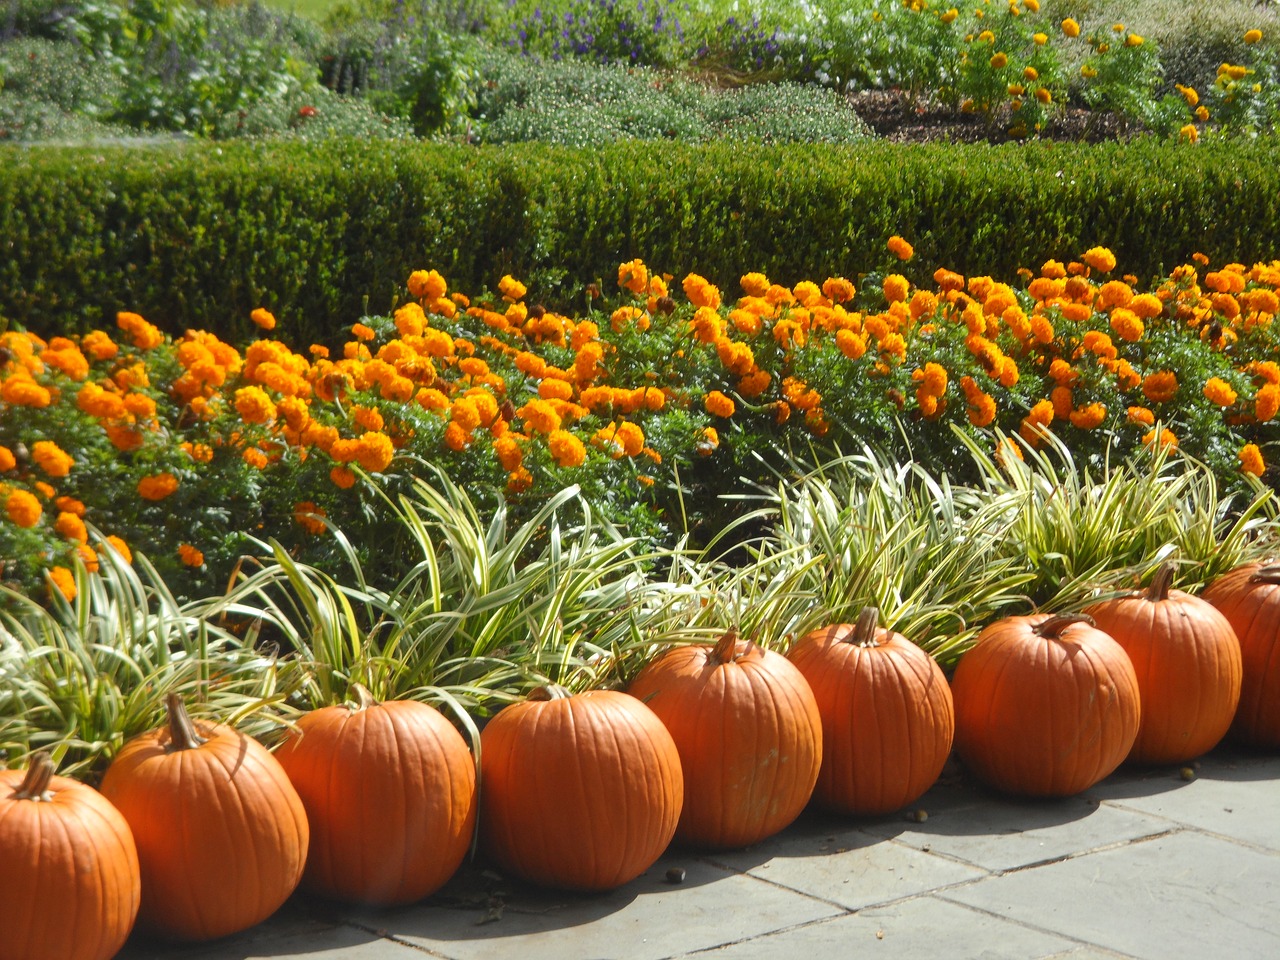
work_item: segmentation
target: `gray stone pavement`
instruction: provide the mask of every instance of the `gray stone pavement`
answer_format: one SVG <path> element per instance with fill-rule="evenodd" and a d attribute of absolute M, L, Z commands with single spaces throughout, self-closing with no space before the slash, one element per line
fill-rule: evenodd
<path fill-rule="evenodd" d="M 1280 958 L 1280 758 L 1222 747 L 1201 760 L 1193 780 L 1185 780 L 1179 768 L 1123 769 L 1084 795 L 1063 801 L 1027 802 L 999 798 L 952 771 L 907 814 L 859 820 L 810 813 L 777 837 L 740 852 L 706 854 L 672 848 L 648 873 L 621 889 L 598 897 L 564 894 L 509 882 L 480 863 L 468 865 L 439 895 L 412 907 L 380 911 L 329 904 L 297 895 L 271 920 L 245 933 L 211 944 L 168 948 L 133 938 L 120 960 L 411 960 L 415 958 L 565 960 L 696 957 L 730 960 L 800 957 L 949 958 L 1118 958 L 1246 960 Z M 683 868 L 683 883 L 667 883 L 667 870 Z"/>

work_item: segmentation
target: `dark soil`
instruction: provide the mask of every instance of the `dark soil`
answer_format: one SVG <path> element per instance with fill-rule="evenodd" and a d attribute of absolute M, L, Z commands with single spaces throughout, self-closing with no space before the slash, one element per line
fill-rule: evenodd
<path fill-rule="evenodd" d="M 924 100 L 913 100 L 906 92 L 898 90 L 868 90 L 849 94 L 849 101 L 855 111 L 879 137 L 891 142 L 906 143 L 950 142 L 963 143 L 1001 143 L 1017 140 L 1006 131 L 1013 120 L 998 117 L 992 122 L 982 115 L 962 112 Z M 1038 133 L 1039 139 L 1093 143 L 1126 139 L 1139 131 L 1113 114 L 1078 108 L 1066 108 L 1055 115 L 1049 125 Z"/>

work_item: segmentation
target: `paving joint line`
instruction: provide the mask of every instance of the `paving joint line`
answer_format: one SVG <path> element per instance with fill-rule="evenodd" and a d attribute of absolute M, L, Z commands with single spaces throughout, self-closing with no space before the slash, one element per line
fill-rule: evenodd
<path fill-rule="evenodd" d="M 340 925 L 355 929 L 382 940 L 388 941 L 415 951 L 438 960 L 457 960 L 453 956 L 439 952 L 404 939 L 380 927 L 372 927 L 365 923 L 358 921 L 344 919 L 340 921 Z"/>

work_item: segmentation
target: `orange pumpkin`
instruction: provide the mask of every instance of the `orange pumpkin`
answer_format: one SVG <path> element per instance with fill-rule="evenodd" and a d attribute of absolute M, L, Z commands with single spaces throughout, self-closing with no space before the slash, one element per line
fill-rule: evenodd
<path fill-rule="evenodd" d="M 897 810 L 918 799 L 937 781 L 952 747 L 955 722 L 951 692 L 944 675 L 932 657 L 901 634 L 878 627 L 878 609 L 864 607 L 856 625 L 836 624 L 808 633 L 794 644 L 787 656 L 810 684 L 821 716 L 823 752 L 814 798 L 826 808 L 847 814 L 881 814 Z"/>
<path fill-rule="evenodd" d="M 377 702 L 364 687 L 354 686 L 357 703 L 326 707 L 304 715 L 275 755 L 302 799 L 311 833 L 303 886 L 329 898 L 383 905 L 410 903 L 432 894 L 459 868 L 471 843 L 476 814 L 476 780 L 474 762 L 463 736 L 434 708 L 412 700 Z"/>
<path fill-rule="evenodd" d="M 1240 699 L 1231 728 L 1232 735 L 1244 743 L 1267 749 L 1280 748 L 1280 565 L 1248 564 L 1217 578 L 1201 595 L 1224 615 L 1236 633 L 1242 656 L 1242 682 Z"/>
<path fill-rule="evenodd" d="M 105 798 L 88 786 L 54 774 L 54 765 L 47 753 L 36 753 L 27 771 L 0 770 L 0 917 L 1 955 L 7 960 L 107 960 L 121 950 L 133 926 L 140 901 L 140 872 L 135 845 L 126 821 Z"/>
<path fill-rule="evenodd" d="M 481 735 L 481 837 L 487 851 L 505 870 L 534 883 L 587 892 L 611 890 L 639 876 L 661 856 L 675 832 L 683 797 L 679 756 L 668 732 L 646 705 L 618 691 L 590 691 L 573 697 L 560 686 L 538 688 L 526 701 L 503 708 L 484 728 Z"/>
<path fill-rule="evenodd" d="M 120 750 L 102 780 L 101 791 L 119 809 L 134 833 L 141 869 L 143 891 L 138 924 L 154 934 L 180 940 L 211 940 L 251 927 L 273 914 L 295 889 L 302 875 L 310 835 L 302 803 L 278 762 L 265 748 L 228 725 L 191 721 L 181 700 L 173 693 L 167 699 L 168 725 L 132 739 Z"/>
<path fill-rule="evenodd" d="M 956 714 L 956 749 L 967 768 L 984 781 L 1005 792 L 1035 797 L 1063 797 L 1079 793 L 1105 778 L 1123 762 L 1138 733 L 1141 710 L 1137 677 L 1126 653 L 1112 637 L 1094 627 L 1089 617 L 1037 615 L 1001 619 L 987 627 L 960 661 L 951 682 Z"/>
<path fill-rule="evenodd" d="M 684 807 L 676 834 L 682 841 L 706 848 L 736 848 L 757 842 L 787 827 L 807 805 L 817 779 L 822 757 L 822 722 L 814 696 L 803 676 L 785 657 L 729 633 L 714 646 L 692 645 L 673 648 L 647 665 L 628 687 L 628 693 L 646 703 L 669 729 L 678 749 L 684 776 Z"/>
<path fill-rule="evenodd" d="M 1154 764 L 1181 763 L 1195 758 L 1213 748 L 1229 730 L 1241 696 L 1242 661 L 1239 643 L 1228 619 L 1209 602 L 1170 588 L 1174 566 L 1163 565 L 1148 590 L 1093 605 L 1086 612 L 1127 651 L 1134 667 L 1142 699 L 1142 724 L 1129 759 L 1137 763 Z"/>

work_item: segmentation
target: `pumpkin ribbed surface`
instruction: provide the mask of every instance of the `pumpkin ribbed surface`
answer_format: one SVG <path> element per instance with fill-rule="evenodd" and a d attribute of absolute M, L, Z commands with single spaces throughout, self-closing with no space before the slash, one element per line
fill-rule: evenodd
<path fill-rule="evenodd" d="M 1142 724 L 1128 760 L 1146 764 L 1182 763 L 1205 754 L 1225 736 L 1234 718 L 1241 693 L 1242 664 L 1240 644 L 1227 618 L 1210 603 L 1169 587 L 1172 567 L 1165 567 L 1148 590 L 1096 604 L 1085 611 L 1126 650 L 1134 666 L 1142 699 Z"/>
<path fill-rule="evenodd" d="M 140 900 L 140 873 L 135 845 L 126 821 L 108 801 L 90 787 L 67 778 L 52 775 L 52 762 L 39 754 L 29 771 L 0 770 L 0 906 L 1 956 L 9 960 L 107 960 L 121 949 L 133 926 Z"/>
<path fill-rule="evenodd" d="M 627 692 L 647 703 L 670 731 L 679 752 L 684 778 L 684 808 L 676 836 L 697 847 L 734 848 L 757 842 L 787 827 L 807 805 L 819 773 L 822 751 L 822 725 L 816 701 L 804 677 L 785 657 L 729 635 L 714 647 L 699 645 L 678 647 L 652 661 L 631 683 Z"/>
<path fill-rule="evenodd" d="M 876 627 L 873 608 L 868 608 L 873 616 L 856 624 L 837 624 L 816 630 L 797 641 L 787 656 L 806 678 L 813 692 L 822 721 L 822 764 L 813 796 L 824 807 L 842 813 L 872 815 L 895 811 L 918 799 L 936 782 L 951 750 L 955 721 L 951 692 L 944 675 L 932 657 L 902 635 Z"/>
<path fill-rule="evenodd" d="M 956 715 L 956 747 L 967 768 L 981 779 L 1005 792 L 1036 797 L 1059 797 L 1077 794 L 1111 774 L 1124 760 L 1137 736 L 1141 710 L 1137 679 L 1127 655 L 1115 640 L 1081 620 L 1041 614 L 1006 618 L 987 627 L 959 662 L 951 683 Z"/>
<path fill-rule="evenodd" d="M 283 904 L 301 880 L 310 833 L 302 803 L 279 763 L 264 747 L 227 725 L 188 720 L 180 702 L 171 697 L 170 725 L 134 738 L 120 750 L 103 779 L 101 790 L 129 822 L 137 847 L 143 881 L 139 925 L 160 936 L 182 940 L 208 940 L 238 932 L 265 920 Z M 173 733 L 186 722 L 187 735 Z"/>
<path fill-rule="evenodd" d="M 1203 597 L 1224 615 L 1236 633 L 1242 655 L 1242 682 L 1240 699 L 1231 729 L 1233 737 L 1253 746 L 1269 749 L 1280 748 L 1280 566 L 1251 564 L 1236 569 L 1220 577 L 1205 590 Z"/>
<path fill-rule="evenodd" d="M 571 697 L 558 690 L 502 709 L 484 728 L 481 735 L 481 835 L 486 849 L 503 868 L 529 881 L 573 890 L 600 891 L 622 886 L 648 869 L 669 845 L 679 818 L 683 794 L 679 756 L 669 733 L 650 709 L 638 700 L 616 691 L 592 691 Z"/>
<path fill-rule="evenodd" d="M 343 705 L 322 708 L 300 717 L 297 729 L 275 754 L 302 799 L 310 828 L 310 844 L 303 884 L 308 890 L 331 898 L 385 905 L 407 903 L 426 897 L 441 887 L 461 865 L 471 842 L 476 816 L 476 779 L 473 759 L 461 734 L 435 708 L 411 700 L 379 703 L 370 699 L 353 708 Z"/>

